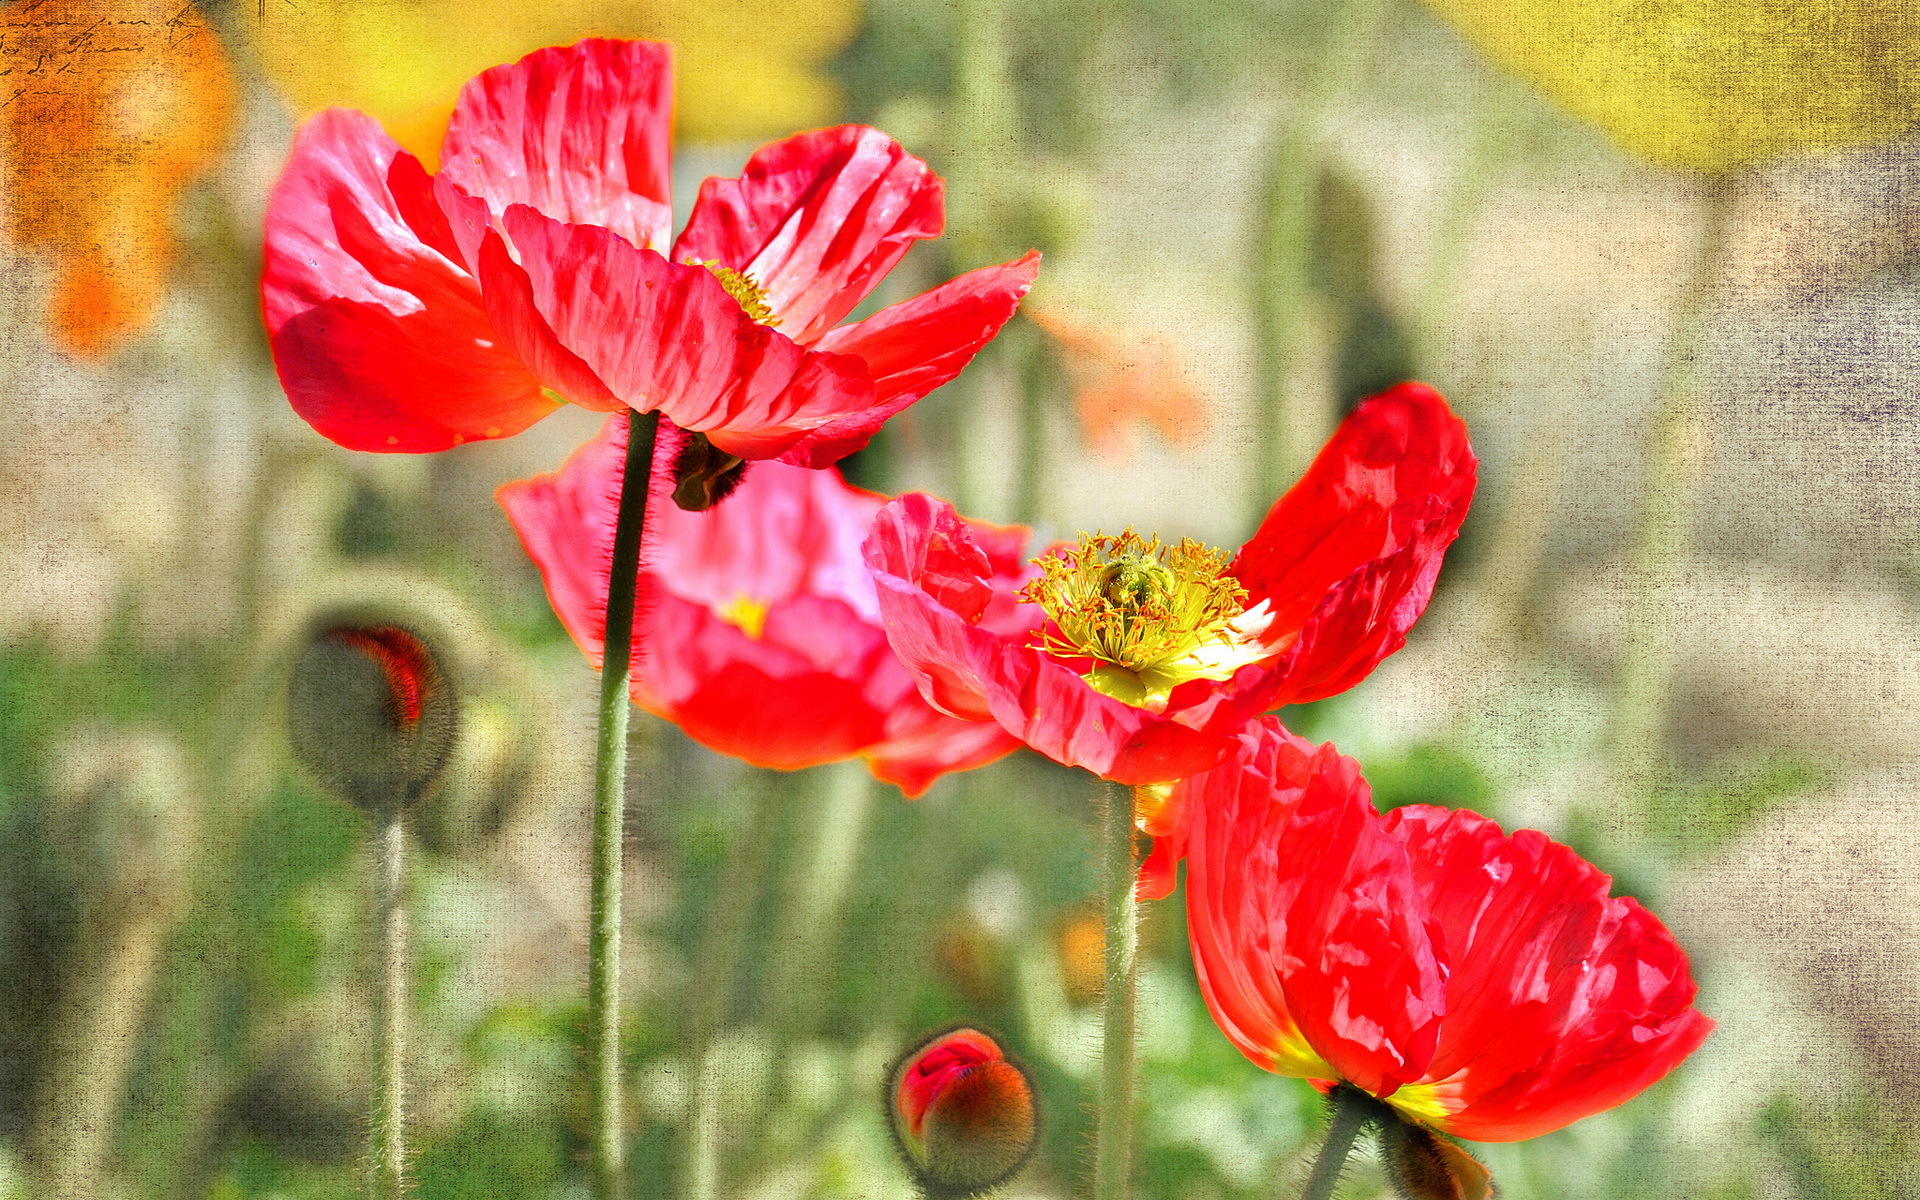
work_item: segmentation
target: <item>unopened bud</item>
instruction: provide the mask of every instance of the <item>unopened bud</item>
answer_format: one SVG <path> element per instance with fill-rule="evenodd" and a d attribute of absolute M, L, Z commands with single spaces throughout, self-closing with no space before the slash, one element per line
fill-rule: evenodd
<path fill-rule="evenodd" d="M 745 461 L 714 446 L 704 434 L 691 432 L 675 458 L 673 498 L 677 506 L 686 511 L 706 511 L 727 497 L 742 481 L 748 465 Z"/>
<path fill-rule="evenodd" d="M 379 811 L 409 805 L 431 791 L 449 757 L 458 724 L 453 693 L 431 650 L 417 634 L 396 625 L 324 625 L 303 650 L 294 668 L 288 707 L 289 737 L 295 757 L 322 787 L 365 809 Z"/>
<path fill-rule="evenodd" d="M 1383 1165 L 1399 1196 L 1414 1200 L 1490 1200 L 1494 1195 L 1489 1170 L 1458 1145 L 1421 1126 L 1397 1119 L 1382 1119 L 1380 1131 Z"/>
<path fill-rule="evenodd" d="M 890 1094 L 893 1129 L 907 1166 L 930 1200 L 957 1200 L 983 1194 L 1011 1179 L 1031 1156 L 1038 1138 L 1033 1090 L 1023 1070 L 1007 1059 L 994 1039 L 973 1028 L 958 1028 L 938 1035 L 903 1057 L 891 1075 Z"/>

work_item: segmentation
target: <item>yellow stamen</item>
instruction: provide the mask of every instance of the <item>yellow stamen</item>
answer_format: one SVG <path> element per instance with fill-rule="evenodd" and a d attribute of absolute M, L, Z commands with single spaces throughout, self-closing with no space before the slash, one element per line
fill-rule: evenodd
<path fill-rule="evenodd" d="M 1143 540 L 1129 529 L 1118 536 L 1084 535 L 1077 545 L 1033 560 L 1043 573 L 1022 591 L 1021 599 L 1040 605 L 1053 624 L 1038 635 L 1036 647 L 1054 655 L 1092 659 L 1098 664 L 1083 677 L 1098 691 L 1138 707 L 1158 708 L 1178 684 L 1197 678 L 1224 680 L 1240 667 L 1270 655 L 1257 639 L 1267 623 L 1264 603 L 1248 611 L 1246 589 L 1226 570 L 1229 556 L 1190 539 L 1164 547 L 1157 537 Z"/>
<path fill-rule="evenodd" d="M 756 323 L 772 327 L 780 325 L 781 320 L 773 311 L 767 302 L 767 289 L 751 275 L 720 264 L 718 260 L 702 260 L 689 258 L 686 264 L 704 267 L 716 277 L 727 292 Z"/>
<path fill-rule="evenodd" d="M 736 627 L 753 639 L 758 640 L 762 635 L 768 613 L 768 604 L 742 593 L 716 611 L 716 615 L 722 620 Z"/>

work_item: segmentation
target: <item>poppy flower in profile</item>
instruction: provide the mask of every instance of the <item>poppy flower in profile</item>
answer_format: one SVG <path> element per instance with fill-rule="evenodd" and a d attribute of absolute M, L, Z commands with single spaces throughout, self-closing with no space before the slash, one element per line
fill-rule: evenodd
<path fill-rule="evenodd" d="M 262 303 L 277 371 L 293 406 L 318 432 L 353 450 L 428 452 L 519 432 L 567 401 L 595 410 L 653 412 L 704 436 L 721 455 L 823 466 L 864 445 L 885 420 L 954 376 L 1011 316 L 1037 273 L 1037 255 L 974 271 L 852 324 L 841 324 L 917 240 L 937 236 L 943 223 L 941 180 L 882 132 L 853 125 L 802 133 L 758 150 L 738 179 L 706 179 L 684 230 L 672 238 L 669 173 L 670 51 L 663 43 L 593 39 L 537 52 L 473 78 L 460 94 L 432 176 L 367 115 L 331 108 L 303 123 L 268 207 Z"/>
<path fill-rule="evenodd" d="M 1330 696 L 1353 686 L 1402 644 L 1430 595 L 1444 554 L 1465 517 L 1478 469 L 1463 426 L 1438 393 L 1421 384 L 1402 384 L 1363 403 L 1338 429 L 1301 480 L 1274 505 L 1251 540 L 1233 558 L 1190 541 L 1171 546 L 1132 534 L 1088 537 L 1036 559 L 1041 573 L 1026 589 L 1028 625 L 1011 630 L 981 619 L 992 591 L 993 561 L 949 505 L 922 494 L 905 495 L 883 508 L 865 547 L 890 642 L 935 708 L 968 720 L 993 721 L 1045 756 L 1127 785 L 1162 784 L 1202 771 L 1226 756 L 1240 727 L 1272 707 Z"/>
<path fill-rule="evenodd" d="M 1313 747 L 1266 717 L 1242 733 L 1236 756 L 1181 785 L 1192 792 L 1186 838 L 1189 932 L 1202 994 L 1219 1028 L 1248 1058 L 1269 1071 L 1332 1084 L 1343 1081 L 1385 1102 L 1404 1123 L 1478 1141 L 1512 1141 L 1538 1136 L 1625 1102 L 1667 1074 L 1703 1042 L 1714 1023 L 1692 1006 L 1696 990 L 1686 956 L 1660 922 L 1632 899 L 1609 897 L 1610 879 L 1569 849 L 1532 830 L 1509 834 L 1479 814 L 1421 805 L 1378 814 L 1357 764 L 1328 746 Z"/>
<path fill-rule="evenodd" d="M 761 462 L 748 471 L 726 503 L 700 513 L 650 502 L 635 616 L 632 696 L 641 707 L 681 726 L 694 740 L 764 768 L 797 769 L 862 755 L 875 775 L 917 796 L 942 774 L 986 764 L 1010 752 L 1018 744 L 997 726 L 954 719 L 927 706 L 881 631 L 873 582 L 861 563 L 859 545 L 885 498 L 847 485 L 836 472 Z M 614 417 L 556 473 L 506 485 L 499 499 L 543 577 L 553 608 L 580 648 L 598 665 L 603 652 L 608 575 L 625 454 L 625 422 Z M 975 524 L 969 530 L 988 551 L 995 592 L 989 625 L 1018 624 L 1014 593 L 1023 577 L 1026 531 Z M 673 485 L 670 468 L 684 435 L 664 430 L 655 450 L 653 485 L 656 501 Z"/>

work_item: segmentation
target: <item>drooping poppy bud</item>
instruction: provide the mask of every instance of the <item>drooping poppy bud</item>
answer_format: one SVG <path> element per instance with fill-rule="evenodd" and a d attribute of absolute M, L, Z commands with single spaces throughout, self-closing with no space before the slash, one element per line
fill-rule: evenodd
<path fill-rule="evenodd" d="M 910 1172 L 930 1200 L 956 1200 L 981 1195 L 1010 1180 L 1026 1163 L 1036 1146 L 1037 1122 L 1032 1088 L 1023 1070 L 1007 1059 L 994 1039 L 973 1028 L 961 1027 L 938 1034 L 903 1057 L 890 1075 L 889 1096 L 893 1130 Z"/>
<path fill-rule="evenodd" d="M 295 757 L 322 787 L 366 810 L 382 811 L 411 804 L 430 791 L 448 760 L 457 729 L 457 711 L 452 690 L 429 647 L 415 632 L 390 624 L 348 625 L 323 624 L 296 661 L 289 695 L 288 730 Z"/>
<path fill-rule="evenodd" d="M 1379 1122 L 1383 1165 L 1399 1196 L 1412 1200 L 1492 1200 L 1494 1194 L 1489 1170 L 1459 1145 L 1421 1126 L 1399 1119 L 1385 1119 Z"/>
<path fill-rule="evenodd" d="M 748 465 L 742 458 L 719 450 L 703 433 L 689 433 L 675 458 L 673 500 L 681 510 L 697 512 L 706 511 L 727 497 L 741 483 Z"/>

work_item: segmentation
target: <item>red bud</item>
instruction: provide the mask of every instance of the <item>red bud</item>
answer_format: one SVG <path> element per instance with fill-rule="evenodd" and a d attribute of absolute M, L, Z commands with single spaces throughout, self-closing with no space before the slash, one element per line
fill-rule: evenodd
<path fill-rule="evenodd" d="M 953 1200 L 980 1195 L 1008 1181 L 1029 1159 L 1038 1140 L 1033 1090 L 1022 1069 L 1007 1059 L 994 1039 L 972 1028 L 959 1028 L 940 1034 L 905 1056 L 893 1071 L 890 1093 L 894 1130 L 907 1165 L 927 1195 L 935 1200 Z"/>

